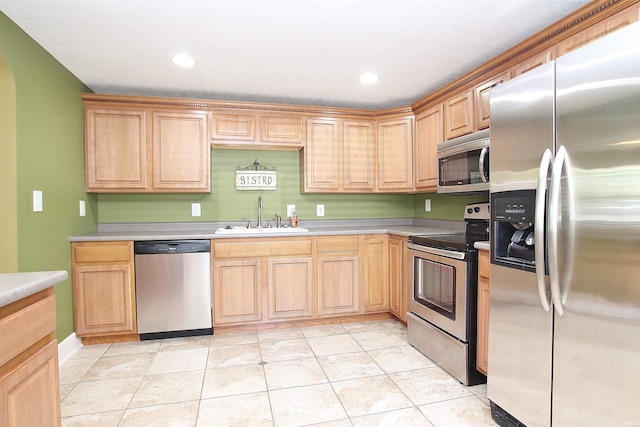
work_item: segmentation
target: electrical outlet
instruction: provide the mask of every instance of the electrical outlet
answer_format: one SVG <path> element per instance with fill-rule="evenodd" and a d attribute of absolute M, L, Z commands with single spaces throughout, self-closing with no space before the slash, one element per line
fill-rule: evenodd
<path fill-rule="evenodd" d="M 324 205 L 322 204 L 318 204 L 317 207 L 317 215 L 318 217 L 322 217 L 325 216 L 325 212 Z"/>
<path fill-rule="evenodd" d="M 192 203 L 191 207 L 192 209 L 192 215 L 193 217 L 197 217 L 201 216 L 201 207 L 200 203 Z"/>
<path fill-rule="evenodd" d="M 79 215 L 82 217 L 86 216 L 86 209 L 85 202 L 84 200 L 80 200 L 79 203 Z"/>
<path fill-rule="evenodd" d="M 33 211 L 36 212 L 42 212 L 43 210 L 43 196 L 42 191 L 37 190 L 33 190 Z"/>
<path fill-rule="evenodd" d="M 292 216 L 294 211 L 296 210 L 296 206 L 294 205 L 287 205 L 287 217 L 291 217 Z"/>
<path fill-rule="evenodd" d="M 425 212 L 430 212 L 431 210 L 431 200 L 429 199 L 425 199 Z"/>

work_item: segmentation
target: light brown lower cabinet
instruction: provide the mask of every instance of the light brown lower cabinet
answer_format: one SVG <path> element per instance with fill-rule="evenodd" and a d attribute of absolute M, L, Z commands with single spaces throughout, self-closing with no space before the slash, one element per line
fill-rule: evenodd
<path fill-rule="evenodd" d="M 477 347 L 476 364 L 477 370 L 487 375 L 488 371 L 488 338 L 489 316 L 489 263 L 489 252 L 485 250 L 479 250 L 478 275 L 478 290 L 477 313 Z"/>
<path fill-rule="evenodd" d="M 23 426 L 61 426 L 60 401 L 57 342 L 55 338 L 55 298 L 52 287 L 0 308 L 0 334 L 2 343 L 0 347 L 0 426 L 14 427 Z"/>
<path fill-rule="evenodd" d="M 253 322 L 262 320 L 262 262 L 258 259 L 253 260 L 230 260 L 214 261 L 213 266 L 213 317 L 214 325 L 218 325 Z"/>
<path fill-rule="evenodd" d="M 407 266 L 405 265 L 406 255 L 406 249 L 407 237 L 390 236 L 389 241 L 389 311 L 394 315 L 405 322 L 407 321 L 407 300 L 408 282 Z"/>
<path fill-rule="evenodd" d="M 359 313 L 360 299 L 359 260 L 359 255 L 340 255 L 336 254 L 317 257 L 317 264 L 318 274 L 317 278 L 318 286 L 318 315 L 330 315 L 354 313 Z"/>
<path fill-rule="evenodd" d="M 363 265 L 364 273 L 363 277 L 365 286 L 365 313 L 372 312 L 389 311 L 389 240 L 387 235 L 379 236 L 365 236 L 363 240 Z"/>
<path fill-rule="evenodd" d="M 100 337 L 114 335 L 128 335 L 137 333 L 134 273 L 133 241 L 115 241 L 113 242 L 77 242 L 72 244 L 74 318 L 76 335 L 81 338 L 88 337 Z"/>
<path fill-rule="evenodd" d="M 314 308 L 312 257 L 302 258 L 272 258 L 267 260 L 268 272 L 267 278 L 268 300 L 268 313 L 269 319 L 298 318 L 311 317 L 314 313 Z"/>

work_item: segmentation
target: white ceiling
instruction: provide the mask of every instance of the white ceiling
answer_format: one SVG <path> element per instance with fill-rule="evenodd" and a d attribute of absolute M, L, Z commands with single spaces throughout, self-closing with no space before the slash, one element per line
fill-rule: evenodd
<path fill-rule="evenodd" d="M 408 105 L 459 76 L 473 69 L 585 4 L 587 0 L 102 0 L 0 0 L 0 9 L 96 93 L 207 98 L 212 99 L 288 103 L 342 107 L 379 108 Z M 184 52 L 191 54 L 197 61 L 195 68 L 177 68 L 170 60 L 173 55 Z M 364 71 L 373 71 L 381 77 L 377 83 L 365 87 L 357 79 Z"/>

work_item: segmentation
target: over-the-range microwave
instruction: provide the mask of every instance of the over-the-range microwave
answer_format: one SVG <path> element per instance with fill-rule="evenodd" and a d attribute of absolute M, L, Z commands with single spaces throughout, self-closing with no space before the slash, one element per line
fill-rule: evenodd
<path fill-rule="evenodd" d="M 476 193 L 489 191 L 489 150 L 490 146 L 489 129 L 485 129 L 474 133 L 463 136 L 438 144 L 438 180 L 437 193 Z"/>

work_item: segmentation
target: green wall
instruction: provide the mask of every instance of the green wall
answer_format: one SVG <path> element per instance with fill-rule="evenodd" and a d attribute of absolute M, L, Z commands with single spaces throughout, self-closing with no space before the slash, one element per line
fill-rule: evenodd
<path fill-rule="evenodd" d="M 84 153 L 83 108 L 80 94 L 89 89 L 1 12 L 0 14 L 0 55 L 10 69 L 15 81 L 16 112 L 17 234 L 18 271 L 65 270 L 71 275 L 71 262 L 69 236 L 95 231 L 97 220 L 97 198 L 93 195 L 87 195 L 84 190 Z M 71 278 L 55 287 L 57 303 L 57 337 L 62 340 L 73 332 L 73 319 Z M 32 190 L 42 190 L 44 212 L 33 213 L 32 208 Z M 87 200 L 87 217 L 79 217 L 78 200 Z"/>

